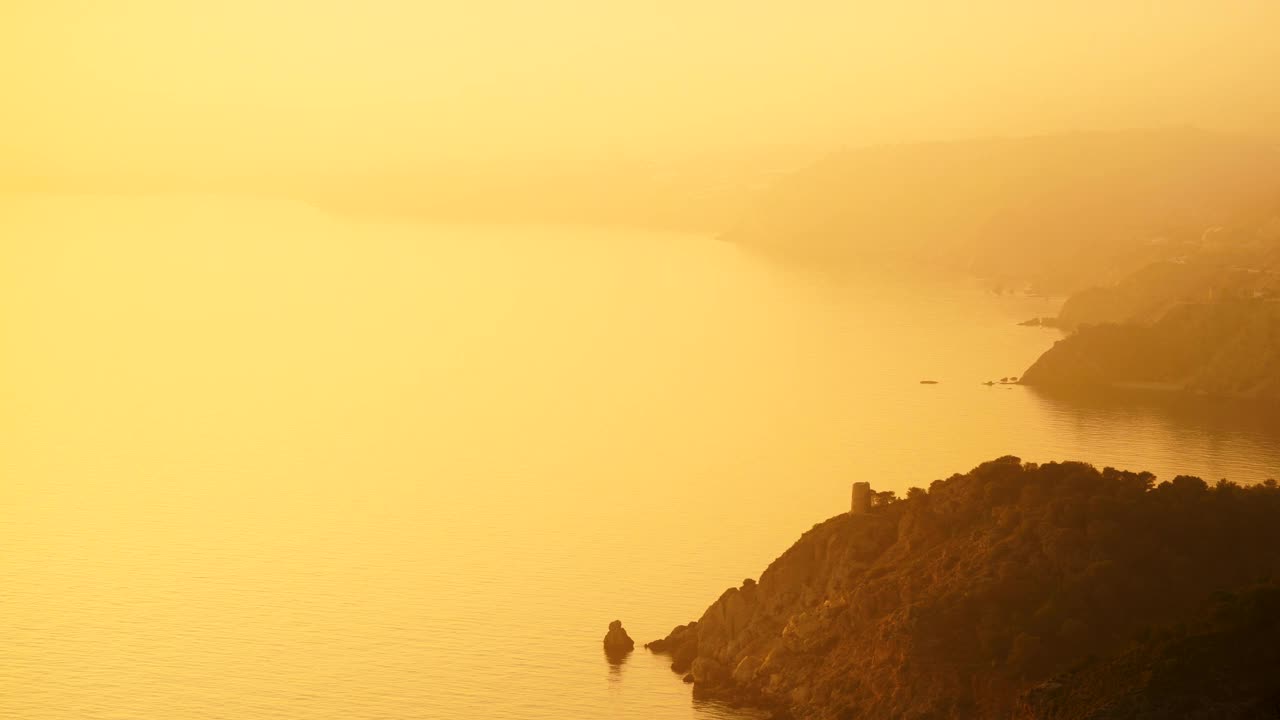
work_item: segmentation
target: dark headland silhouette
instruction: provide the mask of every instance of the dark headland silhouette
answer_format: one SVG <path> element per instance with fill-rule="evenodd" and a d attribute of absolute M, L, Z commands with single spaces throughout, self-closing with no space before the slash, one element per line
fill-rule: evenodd
<path fill-rule="evenodd" d="M 822 720 L 861 718 L 1016 718 L 1020 720 L 1096 720 L 1128 718 L 1275 718 L 1280 710 L 1280 488 L 1272 481 L 1251 487 L 1184 476 L 1156 484 L 1154 476 L 1073 462 L 1038 465 L 1007 456 L 909 493 L 904 500 L 860 482 L 854 489 L 853 511 L 815 525 L 753 581 L 726 590 L 699 619 L 646 646 L 672 656 L 672 670 L 694 683 L 697 694 L 774 710 L 781 717 Z"/>

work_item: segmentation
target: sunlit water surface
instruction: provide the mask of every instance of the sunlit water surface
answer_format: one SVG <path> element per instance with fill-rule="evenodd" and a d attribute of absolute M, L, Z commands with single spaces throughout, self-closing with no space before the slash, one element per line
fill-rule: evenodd
<path fill-rule="evenodd" d="M 1052 330 L 1016 327 L 1015 321 L 1055 311 L 1047 299 L 991 295 L 965 279 L 871 269 L 826 274 L 778 264 L 705 237 L 599 229 L 455 228 L 334 218 L 312 208 L 268 201 L 178 198 L 11 198 L 0 202 L 0 708 L 3 719 L 374 718 L 717 718 L 733 712 L 697 702 L 661 659 L 639 650 L 618 666 L 606 662 L 599 643 L 608 622 L 619 617 L 641 643 L 699 614 L 724 588 L 754 576 L 810 525 L 843 510 L 854 479 L 901 491 L 1008 453 L 1038 461 L 1076 457 L 1103 465 L 1256 481 L 1280 467 L 1280 436 L 1272 419 L 1231 404 L 1145 396 L 1061 399 L 1019 387 L 985 387 L 980 381 L 1019 373 L 1056 338 Z"/>

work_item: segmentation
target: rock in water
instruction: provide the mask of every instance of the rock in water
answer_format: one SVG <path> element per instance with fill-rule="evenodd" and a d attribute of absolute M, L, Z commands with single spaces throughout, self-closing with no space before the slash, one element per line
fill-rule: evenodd
<path fill-rule="evenodd" d="M 612 655 L 619 655 L 627 653 L 633 650 L 635 644 L 633 640 L 624 629 L 620 620 L 616 620 L 610 623 L 608 631 L 603 641 L 604 648 L 606 653 Z"/>
<path fill-rule="evenodd" d="M 644 646 L 654 653 L 669 654 L 672 658 L 671 670 L 678 673 L 688 673 L 697 654 L 697 622 L 675 627 L 667 637 L 648 643 Z M 693 682 L 693 678 L 690 673 L 687 682 Z"/>

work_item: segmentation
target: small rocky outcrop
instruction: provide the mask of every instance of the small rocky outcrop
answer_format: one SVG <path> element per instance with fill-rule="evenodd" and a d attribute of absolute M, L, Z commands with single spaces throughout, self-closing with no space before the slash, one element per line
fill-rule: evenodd
<path fill-rule="evenodd" d="M 698 642 L 698 623 L 697 621 L 675 627 L 667 636 L 661 639 L 646 643 L 645 648 L 654 653 L 671 655 L 672 659 L 671 670 L 676 673 L 687 674 L 691 669 L 694 660 L 697 656 Z M 688 681 L 693 682 L 691 673 Z"/>
<path fill-rule="evenodd" d="M 634 648 L 635 644 L 633 640 L 624 629 L 620 620 L 611 622 L 603 641 L 604 651 L 611 656 L 619 656 L 631 652 Z"/>
<path fill-rule="evenodd" d="M 1034 317 L 1017 324 L 1026 327 L 1041 327 L 1056 328 L 1061 327 L 1058 318 L 1054 317 Z"/>

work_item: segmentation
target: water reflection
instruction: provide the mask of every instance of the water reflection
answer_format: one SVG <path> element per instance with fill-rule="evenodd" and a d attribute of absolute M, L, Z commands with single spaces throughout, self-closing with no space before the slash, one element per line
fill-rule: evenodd
<path fill-rule="evenodd" d="M 1280 453 L 1274 439 L 1280 435 L 1280 409 L 1249 400 L 1120 389 L 1069 389 L 1026 387 L 1029 397 L 1037 402 L 1064 441 L 1074 447 L 1089 447 L 1095 465 L 1114 464 L 1132 469 L 1149 469 L 1165 479 L 1196 468 L 1211 480 L 1223 477 L 1242 483 L 1255 483 L 1280 474 Z"/>
<path fill-rule="evenodd" d="M 731 704 L 718 700 L 701 697 L 695 691 L 692 703 L 693 707 L 700 715 L 710 719 L 741 720 L 761 720 L 765 718 L 774 717 L 770 712 Z"/>
<path fill-rule="evenodd" d="M 605 649 L 604 655 L 609 666 L 611 675 L 615 675 L 620 673 L 621 669 L 633 651 L 629 650 L 624 652 L 612 652 Z"/>

